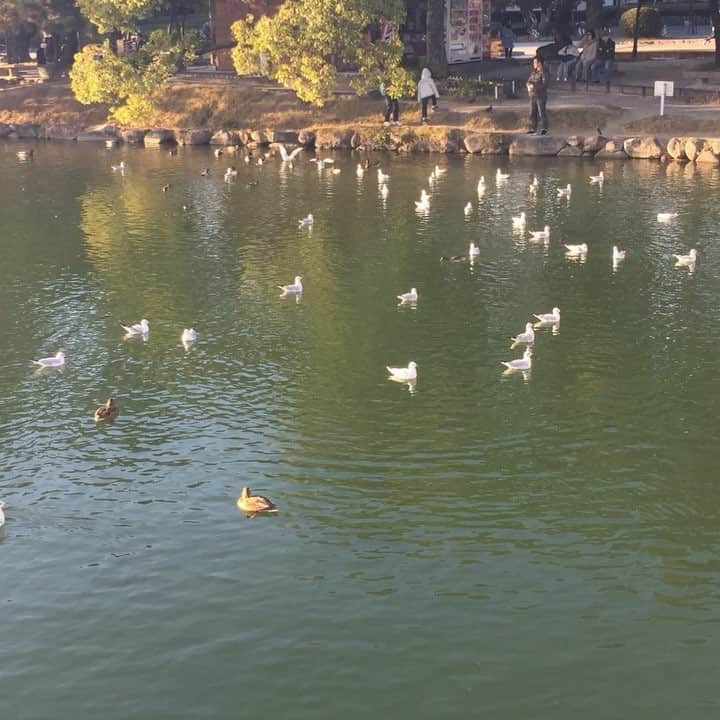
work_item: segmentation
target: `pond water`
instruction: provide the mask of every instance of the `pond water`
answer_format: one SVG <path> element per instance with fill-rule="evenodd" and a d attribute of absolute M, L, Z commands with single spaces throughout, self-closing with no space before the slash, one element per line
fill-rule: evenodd
<path fill-rule="evenodd" d="M 322 174 L 305 157 L 293 168 L 214 158 L 208 149 L 167 152 L 38 144 L 32 163 L 16 160 L 17 144 L 0 145 L 0 497 L 9 503 L 0 537 L 0 694 L 6 718 L 96 720 L 220 718 L 265 715 L 299 720 L 323 718 L 528 718 L 709 717 L 718 710 L 717 673 L 720 642 L 720 484 L 718 480 L 720 301 L 718 171 L 638 161 L 614 164 L 451 157 L 379 157 L 390 178 L 384 204 L 373 168 L 357 179 L 357 156 L 341 155 Z M 531 374 L 504 375 L 500 362 L 522 356 L 509 342 L 532 316 L 561 307 L 560 327 L 538 329 Z M 278 514 L 248 519 L 234 505 L 244 484 L 273 498 Z M 529 229 L 552 228 L 549 248 L 512 231 L 510 217 L 525 210 Z M 418 216 L 413 207 L 436 162 L 445 170 L 433 188 L 429 213 Z M 385 365 L 419 364 L 415 387 L 388 381 Z M 113 424 L 94 424 L 93 409 L 112 394 L 122 411 Z M 276 286 L 300 274 L 305 288 L 301 299 L 281 298 Z M 121 326 L 145 318 L 152 328 L 146 339 L 124 339 Z M 463 254 L 472 240 L 480 247 L 476 263 L 440 263 L 439 256 Z M 64 369 L 39 371 L 30 362 L 63 350 Z M 671 254 L 699 250 L 695 272 L 675 267 Z M 589 244 L 585 263 L 565 258 L 563 242 Z M 192 325 L 200 337 L 188 350 L 180 343 L 181 330 Z M 415 286 L 417 306 L 398 306 L 397 295 Z M 613 271 L 611 245 L 627 249 L 627 258 Z M 235 161 L 238 180 L 223 183 L 222 172 Z M 602 189 L 587 182 L 601 168 L 607 177 Z M 661 211 L 680 213 L 674 223 L 657 223 Z M 511 175 L 500 188 L 493 178 L 498 166 Z M 570 202 L 555 195 L 568 182 L 574 186 Z M 315 215 L 312 230 L 297 227 L 308 211 Z M 533 173 L 540 179 L 535 198 L 527 190 Z M 483 174 L 488 188 L 480 200 L 475 185 Z M 125 174 L 110 171 L 123 158 Z"/>

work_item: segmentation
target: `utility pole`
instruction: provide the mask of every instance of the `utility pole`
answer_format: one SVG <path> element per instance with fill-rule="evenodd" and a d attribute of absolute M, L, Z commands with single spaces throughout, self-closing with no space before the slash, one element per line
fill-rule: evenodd
<path fill-rule="evenodd" d="M 639 26 L 641 5 L 642 5 L 642 0 L 638 0 L 637 3 L 636 14 L 633 35 L 633 42 L 632 59 L 635 60 L 637 59 L 638 46 Z"/>

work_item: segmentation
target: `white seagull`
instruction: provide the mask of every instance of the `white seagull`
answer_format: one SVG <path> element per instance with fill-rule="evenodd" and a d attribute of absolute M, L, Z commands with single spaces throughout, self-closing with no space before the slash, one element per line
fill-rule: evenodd
<path fill-rule="evenodd" d="M 299 225 L 299 227 L 312 226 L 314 223 L 314 219 L 312 214 L 310 213 L 304 218 L 298 221 Z"/>
<path fill-rule="evenodd" d="M 182 343 L 189 343 L 194 342 L 197 338 L 197 332 L 192 328 L 185 328 L 182 333 L 181 338 Z"/>
<path fill-rule="evenodd" d="M 568 185 L 564 188 L 558 188 L 557 191 L 557 196 L 560 197 L 567 197 L 568 199 L 571 197 L 572 189 L 570 184 L 566 184 Z"/>
<path fill-rule="evenodd" d="M 389 174 L 383 174 L 382 169 L 378 168 L 377 175 L 378 180 L 379 184 L 386 183 L 390 178 Z"/>
<path fill-rule="evenodd" d="M 695 265 L 697 257 L 697 253 L 695 249 L 691 249 L 687 255 L 680 255 L 676 254 L 672 256 L 676 259 L 676 266 L 684 266 L 691 267 Z"/>
<path fill-rule="evenodd" d="M 567 250 L 566 254 L 570 256 L 579 256 L 586 255 L 588 251 L 588 247 L 586 243 L 582 243 L 580 244 L 565 244 L 565 247 Z"/>
<path fill-rule="evenodd" d="M 512 216 L 512 224 L 514 228 L 524 229 L 526 224 L 526 214 L 523 210 L 519 216 Z"/>
<path fill-rule="evenodd" d="M 435 177 L 436 178 L 440 178 L 439 177 L 447 172 L 447 170 L 446 169 L 442 169 L 437 165 L 436 165 L 433 172 Z"/>
<path fill-rule="evenodd" d="M 532 231 L 529 233 L 531 242 L 532 241 L 538 242 L 542 241 L 549 242 L 550 234 L 550 228 L 546 225 L 543 230 L 537 231 Z"/>
<path fill-rule="evenodd" d="M 65 362 L 65 356 L 63 352 L 57 352 L 55 356 L 52 357 L 42 358 L 38 360 L 33 360 L 33 363 L 43 368 L 58 367 L 63 366 Z"/>
<path fill-rule="evenodd" d="M 522 358 L 502 362 L 501 364 L 506 367 L 506 372 L 523 371 L 530 370 L 532 365 L 532 352 L 531 348 L 527 347 L 524 352 Z"/>
<path fill-rule="evenodd" d="M 513 344 L 511 349 L 520 344 L 527 344 L 525 345 L 533 344 L 535 339 L 535 335 L 532 323 L 526 323 L 525 331 L 512 338 L 511 337 Z"/>
<path fill-rule="evenodd" d="M 289 154 L 283 144 L 278 145 L 280 151 L 281 159 L 283 163 L 289 162 L 293 162 L 298 155 L 302 152 L 303 148 L 302 146 L 296 148 Z"/>
<path fill-rule="evenodd" d="M 385 200 L 386 200 L 388 196 L 389 192 L 388 186 L 384 183 L 383 183 L 380 189 L 380 193 L 384 201 Z"/>
<path fill-rule="evenodd" d="M 473 211 L 473 207 L 471 202 L 468 202 L 464 208 L 464 215 L 467 217 L 471 215 Z"/>
<path fill-rule="evenodd" d="M 486 187 L 486 185 L 484 176 L 481 176 L 478 182 L 477 187 L 477 191 L 479 195 L 480 195 L 484 194 Z"/>
<path fill-rule="evenodd" d="M 509 179 L 510 175 L 509 173 L 507 174 L 502 173 L 501 169 L 497 167 L 496 176 L 496 183 L 499 184 Z"/>
<path fill-rule="evenodd" d="M 300 294 L 303 292 L 302 277 L 297 275 L 294 279 L 294 283 L 285 285 L 281 285 L 277 286 L 283 291 L 283 294 Z"/>
<path fill-rule="evenodd" d="M 677 218 L 678 214 L 677 212 L 671 213 L 658 213 L 657 217 L 657 221 L 661 223 L 668 223 Z"/>
<path fill-rule="evenodd" d="M 394 367 L 386 366 L 387 371 L 390 373 L 391 379 L 401 382 L 405 382 L 415 380 L 417 379 L 417 364 L 413 361 L 411 361 L 406 368 L 402 367 Z"/>
<path fill-rule="evenodd" d="M 473 258 L 478 256 L 480 252 L 479 248 L 472 242 L 471 241 L 469 248 L 468 254 L 470 258 Z"/>
<path fill-rule="evenodd" d="M 616 265 L 620 262 L 624 260 L 626 256 L 626 250 L 620 250 L 617 246 L 613 246 L 613 252 L 612 256 L 613 264 Z"/>
<path fill-rule="evenodd" d="M 597 184 L 602 185 L 604 182 L 604 173 L 605 172 L 601 171 L 600 172 L 597 176 L 590 176 L 589 179 L 590 184 Z"/>
<path fill-rule="evenodd" d="M 530 184 L 530 188 L 534 188 L 536 191 L 539 185 L 538 177 L 535 174 Z"/>
<path fill-rule="evenodd" d="M 3 511 L 7 507 L 7 503 L 3 501 L 0 501 L 0 527 L 2 527 L 5 523 L 5 516 Z"/>
<path fill-rule="evenodd" d="M 356 170 L 356 176 L 361 179 L 364 175 L 364 169 L 362 166 L 362 164 L 358 163 Z"/>
<path fill-rule="evenodd" d="M 121 325 L 128 335 L 148 335 L 150 328 L 148 321 L 146 319 L 142 319 L 140 322 L 129 326 Z"/>
<path fill-rule="evenodd" d="M 418 294 L 417 289 L 413 287 L 410 291 L 397 296 L 397 297 L 401 302 L 401 304 L 412 303 L 416 303 L 418 299 Z"/>
<path fill-rule="evenodd" d="M 430 196 L 424 188 L 421 192 L 421 196 L 420 201 L 415 201 L 416 210 L 421 211 L 428 211 L 430 207 Z"/>
<path fill-rule="evenodd" d="M 111 170 L 115 172 L 120 171 L 118 172 L 122 172 L 124 171 L 126 166 L 123 160 L 117 165 L 111 165 Z"/>
<path fill-rule="evenodd" d="M 537 318 L 540 324 L 556 324 L 560 322 L 560 310 L 558 307 L 554 307 L 551 313 L 538 314 L 534 314 L 534 317 Z"/>

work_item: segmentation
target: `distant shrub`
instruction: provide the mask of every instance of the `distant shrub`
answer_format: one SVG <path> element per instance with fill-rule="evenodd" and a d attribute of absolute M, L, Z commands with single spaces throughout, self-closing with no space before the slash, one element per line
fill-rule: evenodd
<path fill-rule="evenodd" d="M 639 29 L 639 36 L 653 38 L 662 36 L 663 23 L 661 15 L 655 8 L 649 7 L 642 7 L 640 10 Z M 621 16 L 619 26 L 621 34 L 626 37 L 633 37 L 637 10 L 636 7 L 625 11 Z"/>

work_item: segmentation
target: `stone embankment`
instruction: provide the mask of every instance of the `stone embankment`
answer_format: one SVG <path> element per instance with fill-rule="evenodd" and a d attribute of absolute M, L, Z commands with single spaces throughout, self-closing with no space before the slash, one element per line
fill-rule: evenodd
<path fill-rule="evenodd" d="M 647 159 L 688 161 L 697 163 L 720 165 L 720 139 L 707 139 L 692 137 L 672 137 L 667 142 L 651 136 L 612 138 L 598 134 L 586 136 L 535 136 L 506 132 L 474 132 L 463 129 L 434 126 L 420 128 L 404 127 L 390 129 L 367 127 L 355 129 L 320 128 L 313 130 L 288 131 L 236 129 L 220 130 L 214 133 L 205 129 L 172 129 L 162 128 L 121 130 L 109 124 L 82 130 L 63 125 L 46 127 L 33 123 L 15 125 L 0 123 L 0 138 L 30 140 L 69 140 L 81 142 L 103 142 L 108 145 L 124 143 L 154 148 L 176 145 L 208 145 L 237 148 L 242 146 L 253 147 L 283 143 L 321 150 L 343 150 L 358 149 L 404 153 L 423 153 L 428 152 L 547 157 L 565 157 L 611 159 Z"/>

